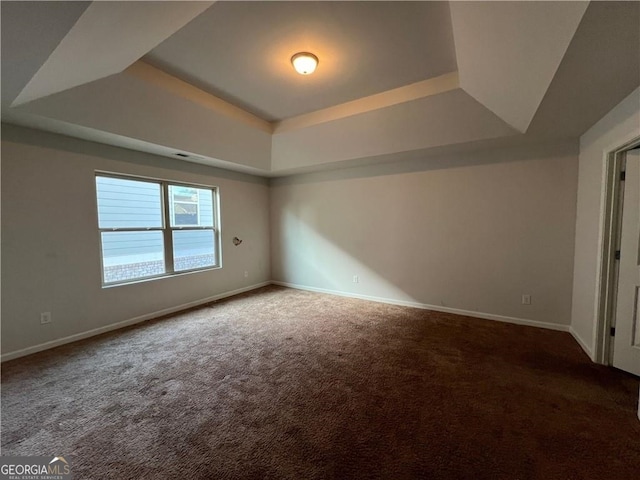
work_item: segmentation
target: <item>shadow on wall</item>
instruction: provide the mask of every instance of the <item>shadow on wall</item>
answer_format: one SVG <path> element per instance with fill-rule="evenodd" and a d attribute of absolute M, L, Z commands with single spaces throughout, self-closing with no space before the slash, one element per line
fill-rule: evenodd
<path fill-rule="evenodd" d="M 311 225 L 291 211 L 284 211 L 280 227 L 287 232 L 295 231 L 294 236 L 297 240 L 287 242 L 286 246 L 282 249 L 286 254 L 280 257 L 282 278 L 291 279 L 296 285 L 311 286 L 339 292 L 347 292 L 353 294 L 365 294 L 358 288 L 361 281 L 363 289 L 369 295 L 376 291 L 385 296 L 396 300 L 415 303 L 417 299 L 410 296 L 387 280 L 348 251 L 340 248 L 314 229 Z M 336 265 L 340 266 L 341 271 L 337 272 Z"/>
<path fill-rule="evenodd" d="M 383 165 L 349 171 L 319 173 L 273 181 L 271 191 L 273 280 L 299 285 L 402 302 L 417 303 L 568 325 L 570 319 L 577 171 L 577 157 L 574 144 L 559 147 L 487 152 L 477 155 L 475 166 L 469 154 L 447 166 L 445 161 L 433 162 L 422 171 L 409 174 L 406 169 L 417 167 L 417 162 L 399 166 L 396 173 L 390 175 L 393 165 Z M 532 305 L 521 305 L 522 294 L 532 295 Z"/>

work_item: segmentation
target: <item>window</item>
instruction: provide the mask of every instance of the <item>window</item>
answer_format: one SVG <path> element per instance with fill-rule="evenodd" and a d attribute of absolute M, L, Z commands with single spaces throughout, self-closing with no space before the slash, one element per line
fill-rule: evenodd
<path fill-rule="evenodd" d="M 172 225 L 198 225 L 198 203 L 199 198 L 198 193 L 198 189 L 192 187 L 182 186 L 171 186 L 170 189 L 171 204 L 170 202 Z"/>
<path fill-rule="evenodd" d="M 103 284 L 108 285 L 210 268 L 219 266 L 219 232 L 216 219 L 217 189 L 210 187 L 196 186 L 156 180 L 123 177 L 98 174 L 96 178 L 96 188 L 102 259 Z"/>

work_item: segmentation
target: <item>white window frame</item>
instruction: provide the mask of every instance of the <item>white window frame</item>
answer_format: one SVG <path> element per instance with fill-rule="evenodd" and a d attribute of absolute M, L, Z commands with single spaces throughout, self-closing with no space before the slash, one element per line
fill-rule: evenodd
<path fill-rule="evenodd" d="M 96 171 L 94 178 L 94 183 L 96 203 L 96 219 L 98 226 L 100 248 L 99 249 L 102 288 L 104 288 L 148 281 L 180 275 L 222 268 L 222 256 L 220 226 L 220 211 L 219 190 L 217 186 L 192 183 L 117 173 Z M 104 177 L 160 184 L 162 227 L 118 228 L 100 228 L 99 224 L 96 179 L 100 177 Z M 163 237 L 165 272 L 161 274 L 134 278 L 105 283 L 103 250 L 102 245 L 102 233 L 109 232 L 128 232 L 162 231 Z M 193 188 L 210 190 L 212 194 L 213 220 L 213 227 L 182 225 L 171 226 L 171 207 L 173 200 L 169 194 L 169 186 L 181 186 Z M 213 230 L 214 242 L 214 253 L 217 264 L 204 267 L 176 271 L 174 264 L 173 232 L 187 230 Z M 200 206 L 198 202 L 198 219 L 200 219 Z"/>

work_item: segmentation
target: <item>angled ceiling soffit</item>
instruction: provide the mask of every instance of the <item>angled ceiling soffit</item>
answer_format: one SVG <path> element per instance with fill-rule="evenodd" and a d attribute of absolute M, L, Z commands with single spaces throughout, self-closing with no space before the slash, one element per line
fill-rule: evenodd
<path fill-rule="evenodd" d="M 2 67 L 1 71 L 2 75 L 1 84 L 2 92 L 2 112 L 6 111 L 25 86 L 55 49 L 89 5 L 89 2 L 8 2 L 0 2 L 1 13 L 0 17 L 2 37 L 1 48 Z"/>
<path fill-rule="evenodd" d="M 124 137 L 171 148 L 178 151 L 231 162 L 264 170 L 268 167 L 270 159 L 271 136 L 270 125 L 262 120 L 252 118 L 249 113 L 238 114 L 232 105 L 221 103 L 214 108 L 210 105 L 199 101 L 193 101 L 167 87 L 163 82 L 167 82 L 173 88 L 172 78 L 149 82 L 149 78 L 133 74 L 127 71 L 75 87 L 28 103 L 11 109 L 8 113 L 35 116 L 104 132 L 104 139 L 115 139 Z M 78 128 L 70 131 L 82 134 L 85 130 Z M 262 127 L 257 129 L 256 122 Z"/>
<path fill-rule="evenodd" d="M 520 132 L 525 133 L 548 88 L 581 21 L 589 2 L 584 1 L 568 2 L 451 2 L 450 7 L 461 88 Z"/>
<path fill-rule="evenodd" d="M 399 103 L 382 109 L 372 110 L 355 115 L 348 116 L 329 122 L 320 123 L 304 128 L 274 133 L 272 145 L 272 172 L 284 171 L 302 166 L 308 166 L 409 151 L 455 144 L 477 140 L 515 135 L 520 133 L 460 88 L 437 95 L 423 97 L 410 102 Z"/>
<path fill-rule="evenodd" d="M 163 90 L 167 93 L 183 99 L 197 104 L 202 107 L 212 110 L 234 119 L 265 132 L 272 133 L 272 124 L 246 111 L 241 108 L 200 89 L 149 64 L 142 61 L 138 61 L 126 69 L 124 73 L 143 81 Z"/>
<path fill-rule="evenodd" d="M 294 117 L 273 123 L 273 133 L 282 133 L 314 126 L 320 124 L 334 121 L 400 104 L 419 100 L 423 98 L 448 92 L 459 88 L 458 72 L 451 72 L 440 76 L 390 90 L 306 114 Z"/>
<path fill-rule="evenodd" d="M 16 98 L 11 106 L 16 106 L 93 81 L 122 71 L 214 3 L 215 2 L 188 2 L 92 2 L 80 17 Z"/>

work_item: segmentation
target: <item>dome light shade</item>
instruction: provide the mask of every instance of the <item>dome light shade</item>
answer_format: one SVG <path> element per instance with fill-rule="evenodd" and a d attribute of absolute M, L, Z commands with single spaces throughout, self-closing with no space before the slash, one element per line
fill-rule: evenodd
<path fill-rule="evenodd" d="M 295 69 L 299 74 L 304 75 L 308 75 L 314 72 L 317 66 L 318 62 L 318 58 L 314 55 L 310 53 L 306 52 L 300 52 L 292 56 L 291 61 Z"/>

